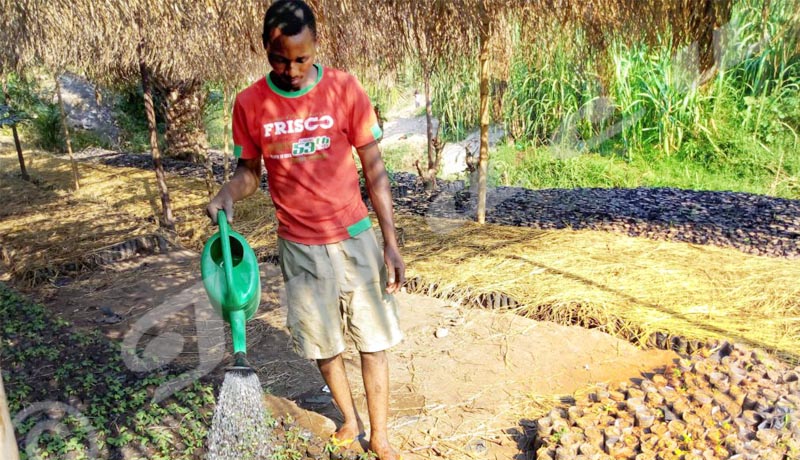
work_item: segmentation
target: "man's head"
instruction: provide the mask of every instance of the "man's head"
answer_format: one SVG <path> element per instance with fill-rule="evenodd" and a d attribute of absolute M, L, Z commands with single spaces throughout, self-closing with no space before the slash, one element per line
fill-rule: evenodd
<path fill-rule="evenodd" d="M 262 39 L 264 47 L 267 52 L 269 62 L 273 70 L 274 81 L 281 89 L 293 91 L 299 90 L 311 83 L 309 79 L 309 73 L 313 66 L 316 55 L 317 34 L 315 17 L 309 6 L 301 0 L 277 0 L 270 6 L 265 15 Z"/>

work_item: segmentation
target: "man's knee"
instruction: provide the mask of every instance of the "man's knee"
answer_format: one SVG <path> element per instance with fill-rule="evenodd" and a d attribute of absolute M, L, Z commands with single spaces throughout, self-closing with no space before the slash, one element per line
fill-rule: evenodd
<path fill-rule="evenodd" d="M 387 356 L 386 351 L 379 351 L 377 352 L 360 352 L 362 360 L 368 363 L 380 365 L 381 364 L 387 362 Z"/>
<path fill-rule="evenodd" d="M 319 368 L 322 370 L 334 364 L 341 357 L 341 353 L 334 356 L 327 358 L 317 359 L 316 362 Z"/>

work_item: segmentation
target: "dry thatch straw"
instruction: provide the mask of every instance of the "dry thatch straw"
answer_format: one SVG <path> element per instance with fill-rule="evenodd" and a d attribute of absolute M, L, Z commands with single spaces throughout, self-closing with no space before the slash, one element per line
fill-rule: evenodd
<path fill-rule="evenodd" d="M 82 190 L 70 194 L 71 178 L 69 163 L 44 152 L 28 152 L 30 172 L 38 186 L 15 178 L 11 172 L 15 170 L 16 160 L 12 151 L 3 151 L 0 155 L 0 173 L 4 177 L 0 189 L 4 197 L 15 197 L 3 206 L 0 239 L 6 261 L 14 278 L 28 281 L 28 286 L 43 281 L 42 276 L 56 276 L 67 267 L 80 270 L 80 262 L 94 252 L 135 237 L 157 233 L 158 193 L 152 172 L 130 168 L 117 168 L 83 163 L 79 164 L 82 181 Z M 179 244 L 197 250 L 214 231 L 204 211 L 208 201 L 202 180 L 170 177 Z M 273 229 L 274 213 L 265 195 L 259 194 L 237 205 L 235 229 L 254 239 L 265 239 Z"/>
<path fill-rule="evenodd" d="M 29 182 L 18 179 L 8 173 L 13 163 L 13 159 L 4 155 L 1 160 L 5 176 L 0 189 L 4 196 L 13 197 L 3 210 L 4 217 L 0 225 L 0 234 L 2 238 L 2 257 L 9 266 L 11 275 L 31 285 L 43 282 L 45 278 L 57 276 L 62 267 L 70 267 L 75 271 L 81 271 L 80 261 L 94 251 L 130 238 L 154 232 L 154 227 L 123 212 L 116 211 L 91 200 L 78 201 L 71 198 L 66 189 L 56 190 L 43 190 Z M 62 161 L 57 170 L 64 177 L 64 185 L 71 183 L 71 172 L 68 164 Z"/>
<path fill-rule="evenodd" d="M 490 225 L 482 226 L 465 222 L 449 222 L 452 231 L 436 233 L 424 218 L 401 216 L 398 224 L 405 229 L 406 239 L 405 255 L 410 277 L 417 276 L 435 285 L 434 294 L 453 297 L 473 298 L 485 293 L 500 292 L 516 300 L 521 313 L 530 317 L 604 328 L 607 332 L 643 343 L 652 332 L 660 331 L 695 339 L 722 337 L 745 342 L 774 351 L 793 361 L 800 361 L 800 286 L 794 281 L 800 278 L 800 262 L 753 256 L 729 249 L 627 237 L 596 231 L 546 231 Z"/>

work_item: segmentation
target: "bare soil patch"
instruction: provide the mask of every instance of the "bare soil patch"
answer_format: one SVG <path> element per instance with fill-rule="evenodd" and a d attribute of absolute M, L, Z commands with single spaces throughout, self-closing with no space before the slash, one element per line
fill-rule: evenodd
<path fill-rule="evenodd" d="M 541 410 L 561 398 L 589 389 L 594 383 L 629 381 L 673 362 L 678 355 L 662 350 L 641 350 L 626 342 L 598 331 L 531 320 L 512 313 L 474 309 L 420 295 L 400 294 L 401 320 L 407 337 L 391 354 L 391 424 L 395 443 L 412 458 L 427 458 L 438 455 L 453 459 L 479 453 L 490 458 L 510 458 L 525 451 L 524 420 L 541 415 Z M 98 329 L 113 340 L 124 341 L 127 336 L 142 337 L 135 346 L 144 350 L 157 337 L 165 351 L 178 347 L 181 352 L 171 364 L 202 369 L 201 360 L 221 356 L 223 360 L 208 369 L 210 379 L 218 381 L 229 358 L 225 326 L 215 318 L 199 285 L 198 256 L 188 251 L 178 251 L 125 262 L 42 292 L 47 307 L 79 328 Z M 262 304 L 256 317 L 248 323 L 249 356 L 270 396 L 268 400 L 273 410 L 287 413 L 325 439 L 340 420 L 314 364 L 293 353 L 285 326 L 285 310 L 281 305 L 282 276 L 273 264 L 262 265 L 264 291 Z M 368 422 L 357 352 L 350 348 L 345 355 L 354 393 L 368 429 Z M 160 311 L 169 311 L 159 318 L 147 319 Z M 199 349 L 212 343 L 220 350 Z"/>

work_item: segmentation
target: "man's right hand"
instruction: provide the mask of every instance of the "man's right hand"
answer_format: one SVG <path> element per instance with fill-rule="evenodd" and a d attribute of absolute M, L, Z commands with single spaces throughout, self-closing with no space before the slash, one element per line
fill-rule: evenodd
<path fill-rule="evenodd" d="M 206 212 L 214 225 L 218 225 L 217 219 L 219 210 L 224 210 L 229 225 L 233 223 L 234 210 L 233 205 L 234 201 L 225 188 L 223 187 L 217 195 L 211 200 L 206 209 Z"/>
<path fill-rule="evenodd" d="M 258 189 L 261 177 L 262 165 L 260 156 L 254 159 L 239 159 L 233 176 L 230 181 L 225 184 L 207 206 L 206 211 L 213 224 L 217 225 L 217 217 L 220 210 L 224 210 L 229 224 L 233 223 L 234 210 L 233 203 L 255 193 Z"/>

